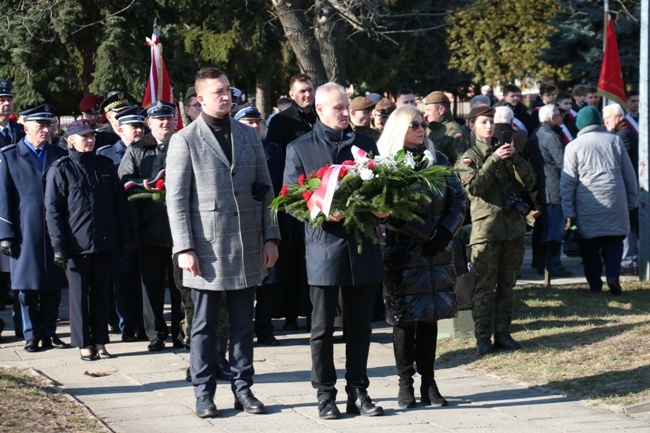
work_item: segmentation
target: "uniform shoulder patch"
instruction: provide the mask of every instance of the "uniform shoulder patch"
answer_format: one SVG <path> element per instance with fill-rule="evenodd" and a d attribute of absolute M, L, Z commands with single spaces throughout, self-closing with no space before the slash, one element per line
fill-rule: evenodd
<path fill-rule="evenodd" d="M 460 132 L 459 132 L 455 134 L 454 137 L 455 139 L 459 139 L 463 137 L 463 134 Z"/>
<path fill-rule="evenodd" d="M 471 158 L 466 157 L 462 159 L 462 163 L 468 165 L 472 163 L 473 162 Z"/>

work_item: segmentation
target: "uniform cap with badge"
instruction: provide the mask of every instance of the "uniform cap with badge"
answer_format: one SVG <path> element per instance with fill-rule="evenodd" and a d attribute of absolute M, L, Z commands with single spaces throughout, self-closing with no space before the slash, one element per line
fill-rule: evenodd
<path fill-rule="evenodd" d="M 371 100 L 365 97 L 361 96 L 356 96 L 350 103 L 350 109 L 356 111 L 371 110 L 375 105 Z"/>
<path fill-rule="evenodd" d="M 375 106 L 375 110 L 383 116 L 389 116 L 396 108 L 396 107 L 395 103 L 391 100 L 387 98 L 382 98 Z"/>
<path fill-rule="evenodd" d="M 451 102 L 449 98 L 441 91 L 433 91 L 426 96 L 423 100 L 424 105 L 435 104 L 450 104 Z"/>
<path fill-rule="evenodd" d="M 107 96 L 101 103 L 100 108 L 103 113 L 106 113 L 110 111 L 120 111 L 133 106 L 137 105 L 137 101 L 131 95 L 123 91 L 117 90 L 109 92 Z"/>
<path fill-rule="evenodd" d="M 11 81 L 2 79 L 1 81 L 0 79 L 0 96 L 8 96 L 13 98 L 12 90 L 13 88 Z"/>
<path fill-rule="evenodd" d="M 22 117 L 24 122 L 35 121 L 39 123 L 43 123 L 50 124 L 54 123 L 55 119 L 53 112 L 55 108 L 51 105 L 46 103 L 23 111 L 19 113 Z"/>
<path fill-rule="evenodd" d="M 97 133 L 97 131 L 92 127 L 90 122 L 86 119 L 80 119 L 69 124 L 67 130 L 67 136 L 78 135 L 84 135 L 90 133 Z"/>
<path fill-rule="evenodd" d="M 236 113 L 233 120 L 247 119 L 262 120 L 261 114 L 257 108 L 253 106 L 243 108 Z"/>
<path fill-rule="evenodd" d="M 489 106 L 475 106 L 469 113 L 467 119 L 470 120 L 480 116 L 491 117 L 493 118 L 495 114 L 495 109 Z"/>
<path fill-rule="evenodd" d="M 119 125 L 145 125 L 145 118 L 143 112 L 141 108 L 137 106 L 134 106 L 118 112 L 115 117 L 118 121 Z"/>
<path fill-rule="evenodd" d="M 150 118 L 173 117 L 175 109 L 175 104 L 159 100 L 152 103 L 146 109 L 147 116 Z"/>

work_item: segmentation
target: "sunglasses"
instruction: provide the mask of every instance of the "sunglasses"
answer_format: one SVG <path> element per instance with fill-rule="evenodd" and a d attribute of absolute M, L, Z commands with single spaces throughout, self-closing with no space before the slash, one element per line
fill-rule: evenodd
<path fill-rule="evenodd" d="M 423 129 L 426 129 L 428 125 L 429 124 L 425 121 L 417 122 L 419 121 L 413 121 L 410 123 L 410 127 L 414 130 L 417 130 L 420 125 Z"/>

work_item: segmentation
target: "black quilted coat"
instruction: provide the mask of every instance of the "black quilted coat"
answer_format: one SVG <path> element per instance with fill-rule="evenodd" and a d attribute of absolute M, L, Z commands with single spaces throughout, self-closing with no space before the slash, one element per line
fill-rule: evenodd
<path fill-rule="evenodd" d="M 387 321 L 393 325 L 410 323 L 416 321 L 434 322 L 439 315 L 435 312 L 434 292 L 453 292 L 456 276 L 451 242 L 443 250 L 433 253 L 427 243 L 436 227 L 443 227 L 455 236 L 461 228 L 466 213 L 466 194 L 456 174 L 452 174 L 447 181 L 447 187 L 439 193 L 430 192 L 432 199 L 431 203 L 418 212 L 425 222 L 389 219 L 386 223 L 384 258 L 384 293 Z M 436 164 L 450 165 L 447 159 L 441 152 L 435 151 Z"/>

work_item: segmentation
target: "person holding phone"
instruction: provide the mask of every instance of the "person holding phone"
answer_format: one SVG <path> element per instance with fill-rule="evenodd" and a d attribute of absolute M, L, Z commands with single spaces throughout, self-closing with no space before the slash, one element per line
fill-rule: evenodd
<path fill-rule="evenodd" d="M 525 216 L 530 212 L 530 208 L 521 198 L 520 192 L 526 191 L 534 186 L 536 178 L 534 172 L 528 163 L 517 151 L 512 139 L 506 134 L 501 136 L 502 142 L 493 136 L 495 130 L 494 121 L 495 109 L 481 105 L 471 110 L 468 119 L 474 138 L 471 148 L 462 155 L 456 163 L 462 183 L 469 197 L 472 226 L 470 244 L 472 249 L 471 260 L 477 275 L 472 311 L 479 356 L 491 352 L 496 348 L 515 350 L 520 348 L 520 344 L 513 339 L 510 332 L 514 303 L 514 287 L 524 253 Z"/>

